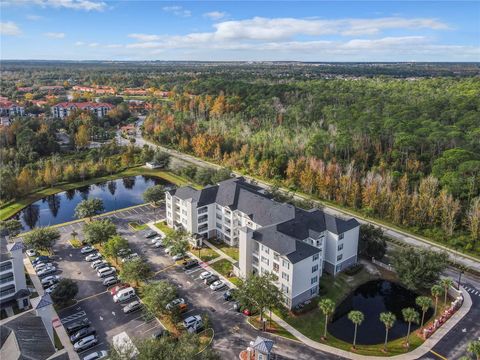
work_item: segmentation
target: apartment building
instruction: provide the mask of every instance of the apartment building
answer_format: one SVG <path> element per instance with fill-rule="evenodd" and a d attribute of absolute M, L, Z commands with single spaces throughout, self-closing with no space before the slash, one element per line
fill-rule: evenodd
<path fill-rule="evenodd" d="M 277 278 L 276 285 L 280 288 L 285 296 L 285 304 L 290 308 L 318 294 L 320 278 L 324 270 L 334 275 L 357 262 L 359 223 L 354 219 L 347 220 L 335 217 L 317 209 L 307 211 L 288 204 L 276 202 L 264 189 L 246 182 L 244 178 L 236 178 L 221 182 L 217 185 L 198 190 L 186 186 L 166 192 L 166 206 L 167 224 L 172 228 L 183 229 L 198 237 L 208 238 L 217 237 L 230 245 L 239 247 L 239 260 L 234 269 L 238 276 L 245 278 L 250 274 L 273 273 Z"/>
<path fill-rule="evenodd" d="M 10 306 L 16 302 L 19 308 L 22 309 L 29 306 L 29 299 L 30 293 L 27 287 L 23 261 L 23 244 L 20 242 L 8 243 L 5 237 L 0 234 L 0 307 Z"/>
<path fill-rule="evenodd" d="M 15 116 L 23 116 L 24 114 L 24 107 L 20 106 L 17 104 L 13 102 L 8 100 L 4 99 L 0 100 L 0 116 L 3 117 L 7 117 L 9 118 Z"/>
<path fill-rule="evenodd" d="M 114 105 L 106 103 L 85 102 L 81 103 L 68 102 L 64 102 L 52 106 L 52 113 L 53 117 L 62 119 L 70 115 L 73 111 L 82 110 L 87 110 L 93 113 L 99 118 L 106 116 L 108 112 L 114 108 Z"/>

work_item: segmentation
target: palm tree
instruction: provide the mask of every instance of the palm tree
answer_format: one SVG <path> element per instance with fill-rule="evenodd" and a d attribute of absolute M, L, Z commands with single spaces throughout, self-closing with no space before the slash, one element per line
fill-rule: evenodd
<path fill-rule="evenodd" d="M 402 309 L 402 314 L 405 322 L 408 322 L 408 329 L 406 339 L 406 344 L 408 348 L 409 346 L 409 339 L 411 327 L 411 323 L 413 322 L 418 323 L 419 321 L 419 313 L 413 308 L 410 307 Z"/>
<path fill-rule="evenodd" d="M 359 325 L 363 322 L 364 318 L 364 314 L 360 311 L 357 311 L 353 310 L 348 313 L 348 319 L 352 321 L 352 322 L 355 326 L 353 344 L 353 349 L 355 349 L 356 345 L 356 341 L 357 329 L 358 325 Z"/>
<path fill-rule="evenodd" d="M 416 304 L 421 308 L 422 312 L 421 327 L 423 327 L 424 321 L 424 317 L 427 310 L 431 307 L 432 303 L 432 301 L 430 297 L 424 296 L 420 296 L 416 298 Z"/>
<path fill-rule="evenodd" d="M 432 286 L 431 291 L 432 296 L 436 297 L 435 298 L 435 306 L 434 317 L 435 317 L 437 313 L 438 301 L 439 296 L 443 293 L 443 289 L 441 285 L 436 284 Z"/>
<path fill-rule="evenodd" d="M 445 305 L 447 301 L 448 291 L 449 287 L 453 286 L 454 282 L 449 278 L 444 278 L 440 280 L 440 285 L 443 287 L 444 291 L 444 303 Z"/>
<path fill-rule="evenodd" d="M 386 353 L 387 349 L 388 336 L 389 328 L 390 330 L 393 326 L 396 320 L 396 316 L 391 312 L 384 312 L 380 313 L 380 320 L 385 326 L 386 333 L 385 337 L 384 350 Z"/>
<path fill-rule="evenodd" d="M 327 327 L 329 316 L 332 315 L 335 309 L 335 304 L 332 300 L 327 298 L 322 298 L 324 299 L 321 299 L 318 305 L 321 310 L 325 316 L 325 325 L 323 339 L 327 339 Z"/>
<path fill-rule="evenodd" d="M 472 354 L 475 355 L 477 360 L 480 360 L 480 340 L 474 340 L 469 343 L 467 347 L 467 351 Z"/>

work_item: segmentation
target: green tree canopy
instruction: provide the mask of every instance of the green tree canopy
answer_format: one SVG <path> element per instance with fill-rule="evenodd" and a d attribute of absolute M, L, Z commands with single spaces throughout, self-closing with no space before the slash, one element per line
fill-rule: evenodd
<path fill-rule="evenodd" d="M 115 258 L 115 260 L 118 260 L 119 252 L 123 249 L 127 249 L 128 247 L 128 241 L 124 238 L 118 235 L 112 235 L 105 244 L 104 249 L 105 255 L 111 257 Z"/>
<path fill-rule="evenodd" d="M 67 278 L 65 278 L 60 280 L 56 288 L 52 291 L 51 296 L 52 300 L 57 304 L 63 306 L 69 304 L 74 298 L 78 292 L 78 286 L 76 282 Z"/>
<path fill-rule="evenodd" d="M 382 259 L 386 252 L 387 244 L 382 230 L 378 227 L 368 224 L 362 224 L 360 228 L 359 247 L 359 253 L 364 256 L 370 259 L 373 257 L 378 260 Z"/>
<path fill-rule="evenodd" d="M 20 233 L 22 229 L 22 225 L 20 221 L 15 219 L 8 219 L 10 220 L 0 221 L 0 233 L 11 236 L 15 236 L 19 234 Z"/>
<path fill-rule="evenodd" d="M 147 188 L 143 194 L 143 199 L 147 202 L 152 203 L 157 206 L 165 199 L 165 189 L 163 185 L 157 185 Z"/>
<path fill-rule="evenodd" d="M 105 219 L 87 223 L 83 226 L 83 230 L 86 242 L 90 244 L 103 243 L 109 240 L 113 236 L 117 234 L 116 226 L 108 219 Z"/>
<path fill-rule="evenodd" d="M 177 292 L 176 287 L 172 284 L 165 280 L 162 280 L 149 283 L 143 286 L 142 291 L 143 297 L 142 299 L 146 307 L 154 314 L 162 314 L 167 312 L 166 308 L 167 304 L 176 298 Z"/>
<path fill-rule="evenodd" d="M 120 274 L 120 278 L 125 282 L 138 284 L 147 280 L 151 275 L 151 270 L 148 264 L 144 260 L 137 258 L 132 260 L 126 261 L 123 265 L 122 270 Z"/>
<path fill-rule="evenodd" d="M 51 251 L 55 242 L 61 237 L 60 233 L 57 229 L 49 227 L 44 227 L 40 228 L 36 228 L 24 236 L 24 241 L 27 246 L 37 250 Z"/>
<path fill-rule="evenodd" d="M 104 206 L 102 200 L 100 199 L 89 199 L 81 201 L 76 207 L 75 210 L 75 216 L 80 219 L 83 218 L 90 218 L 90 219 L 94 216 L 99 214 L 104 211 Z"/>
<path fill-rule="evenodd" d="M 393 265 L 398 275 L 401 282 L 408 288 L 414 290 L 431 288 L 431 286 L 437 282 L 441 273 L 446 267 L 448 263 L 448 254 L 431 251 L 425 249 L 411 248 L 402 248 L 395 253 L 393 257 Z"/>

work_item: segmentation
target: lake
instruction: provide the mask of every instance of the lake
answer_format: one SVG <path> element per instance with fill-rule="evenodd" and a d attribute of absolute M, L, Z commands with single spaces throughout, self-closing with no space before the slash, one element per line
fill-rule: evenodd
<path fill-rule="evenodd" d="M 385 328 L 383 323 L 379 319 L 379 313 L 389 311 L 395 314 L 397 320 L 393 328 L 389 330 L 389 340 L 393 340 L 406 336 L 409 323 L 403 322 L 402 309 L 408 307 L 416 308 L 419 313 L 421 319 L 421 310 L 415 305 L 415 300 L 418 295 L 399 284 L 384 280 L 376 280 L 365 283 L 355 290 L 338 306 L 328 327 L 328 331 L 337 338 L 345 341 L 351 343 L 353 342 L 354 326 L 347 316 L 351 310 L 358 310 L 363 312 L 365 320 L 358 326 L 357 337 L 357 344 L 368 345 L 379 344 L 384 342 L 385 334 Z M 430 309 L 425 316 L 425 323 L 433 314 L 433 309 Z M 411 330 L 412 332 L 420 326 L 412 323 Z"/>
<path fill-rule="evenodd" d="M 106 212 L 120 209 L 144 203 L 142 195 L 147 188 L 158 184 L 170 187 L 174 185 L 164 179 L 148 176 L 133 176 L 81 187 L 52 195 L 46 197 L 33 203 L 14 216 L 16 218 L 21 221 L 24 229 L 28 230 L 34 227 L 53 225 L 75 220 L 74 212 L 77 205 L 83 200 L 93 198 L 98 198 L 102 200 Z"/>

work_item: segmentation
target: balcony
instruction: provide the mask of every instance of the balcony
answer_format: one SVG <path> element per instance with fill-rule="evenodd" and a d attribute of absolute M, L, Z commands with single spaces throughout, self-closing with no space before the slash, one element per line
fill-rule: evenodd
<path fill-rule="evenodd" d="M 12 268 L 12 263 L 10 260 L 9 262 L 3 263 L 0 265 L 0 273 L 5 273 L 3 272 L 10 271 Z"/>
<path fill-rule="evenodd" d="M 0 298 L 2 298 L 10 295 L 15 293 L 16 292 L 15 287 L 13 284 L 2 289 L 0 289 Z"/>
<path fill-rule="evenodd" d="M 203 225 L 199 227 L 198 228 L 198 232 L 200 233 L 205 231 L 208 230 L 208 225 Z"/>
<path fill-rule="evenodd" d="M 8 275 L 4 277 L 0 278 L 0 284 L 4 284 L 12 282 L 14 282 L 14 278 L 13 274 L 9 275 Z"/>
<path fill-rule="evenodd" d="M 208 209 L 209 208 L 205 207 L 198 210 L 198 215 L 200 215 L 204 214 L 208 212 Z"/>
<path fill-rule="evenodd" d="M 203 223 L 207 221 L 208 221 L 208 216 L 203 216 L 198 218 L 198 223 L 201 224 L 199 223 Z"/>

